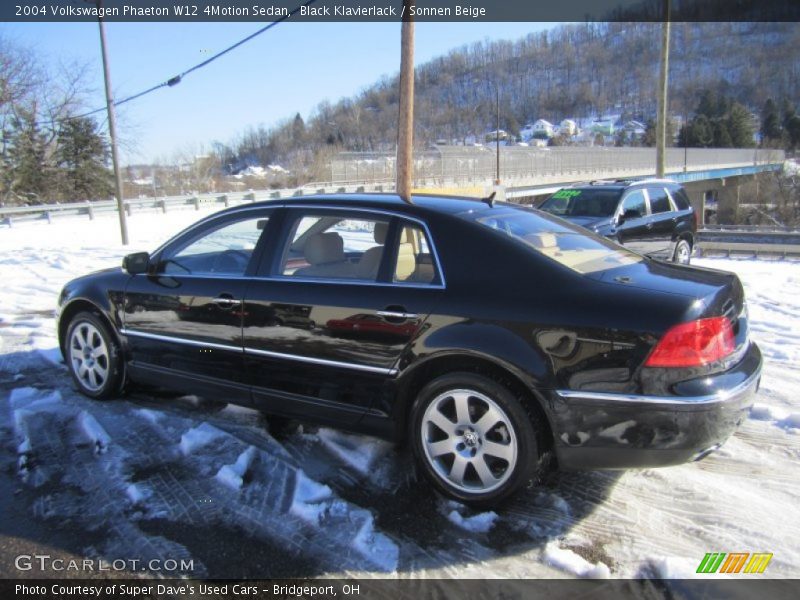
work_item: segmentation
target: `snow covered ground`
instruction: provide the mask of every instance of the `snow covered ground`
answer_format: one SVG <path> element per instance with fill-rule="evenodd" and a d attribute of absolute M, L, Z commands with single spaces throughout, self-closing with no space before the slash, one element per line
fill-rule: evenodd
<path fill-rule="evenodd" d="M 137 213 L 130 219 L 131 247 L 119 246 L 117 221 L 110 217 L 63 219 L 0 228 L 0 476 L 11 482 L 14 500 L 30 523 L 29 546 L 58 543 L 49 553 L 104 558 L 193 559 L 192 576 L 308 576 L 327 575 L 482 578 L 509 577 L 692 577 L 705 552 L 774 552 L 765 577 L 795 577 L 800 565 L 800 354 L 800 263 L 706 259 L 696 263 L 738 272 L 745 285 L 750 307 L 752 335 L 764 352 L 766 370 L 750 418 L 723 448 L 701 462 L 676 467 L 635 471 L 556 474 L 540 487 L 526 491 L 501 510 L 480 514 L 436 496 L 415 474 L 408 453 L 380 440 L 309 427 L 271 434 L 264 416 L 254 411 L 192 397 L 179 398 L 138 392 L 116 402 L 93 402 L 75 393 L 57 349 L 52 310 L 62 284 L 80 274 L 119 263 L 124 253 L 153 248 L 204 214 L 193 210 L 162 215 Z M 0 565 L 0 576 L 15 576 L 12 563 Z M 42 525 L 53 530 L 53 539 L 42 539 Z"/>

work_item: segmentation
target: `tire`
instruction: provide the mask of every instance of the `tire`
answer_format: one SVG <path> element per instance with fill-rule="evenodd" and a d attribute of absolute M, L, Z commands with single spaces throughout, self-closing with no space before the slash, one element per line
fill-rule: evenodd
<path fill-rule="evenodd" d="M 691 258 L 692 248 L 689 242 L 684 239 L 679 239 L 676 245 L 673 255 L 673 262 L 680 264 L 690 264 Z"/>
<path fill-rule="evenodd" d="M 414 454 L 423 472 L 436 489 L 448 497 L 477 508 L 494 507 L 527 484 L 537 473 L 539 462 L 537 438 L 532 415 L 508 389 L 496 381 L 474 373 L 456 372 L 434 379 L 421 390 L 413 407 L 410 422 L 410 433 Z"/>
<path fill-rule="evenodd" d="M 121 392 L 125 382 L 125 372 L 119 343 L 102 318 L 94 312 L 79 312 L 70 322 L 65 342 L 65 359 L 72 378 L 81 393 L 94 399 L 110 399 Z"/>

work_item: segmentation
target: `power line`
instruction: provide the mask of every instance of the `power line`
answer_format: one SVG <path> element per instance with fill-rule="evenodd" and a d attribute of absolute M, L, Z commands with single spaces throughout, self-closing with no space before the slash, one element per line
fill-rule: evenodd
<path fill-rule="evenodd" d="M 114 102 L 113 106 L 117 107 L 147 95 L 164 87 L 172 87 L 180 83 L 185 76 L 206 66 L 219 58 L 267 31 L 298 13 L 304 8 L 313 4 L 318 0 L 308 0 L 288 13 L 212 56 L 177 75 L 163 82 L 137 93 Z M 78 115 L 63 117 L 40 122 L 40 124 L 84 118 L 108 110 L 105 106 Z"/>

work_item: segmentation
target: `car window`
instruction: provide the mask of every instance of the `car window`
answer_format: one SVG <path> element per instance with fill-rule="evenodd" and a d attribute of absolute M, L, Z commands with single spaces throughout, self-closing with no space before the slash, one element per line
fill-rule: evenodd
<path fill-rule="evenodd" d="M 289 277 L 329 279 L 348 279 L 373 281 L 377 278 L 388 230 L 388 219 L 381 217 L 355 217 L 344 214 L 328 214 L 300 214 L 291 222 L 287 242 L 283 251 L 279 274 Z"/>
<path fill-rule="evenodd" d="M 576 217 L 608 217 L 613 215 L 617 207 L 620 194 L 619 189 L 581 188 L 565 188 L 556 192 L 541 205 L 540 209 L 559 216 Z"/>
<path fill-rule="evenodd" d="M 429 284 L 435 283 L 437 279 L 436 265 L 430 249 L 430 245 L 425 233 L 419 225 L 405 224 L 401 228 L 398 246 L 393 268 L 393 282 L 398 283 Z"/>
<path fill-rule="evenodd" d="M 189 240 L 169 250 L 168 255 L 162 258 L 160 271 L 166 274 L 221 275 L 244 275 L 257 243 L 269 219 L 263 216 L 250 218 L 224 224 Z"/>
<path fill-rule="evenodd" d="M 655 214 L 673 211 L 672 209 L 666 189 L 662 187 L 648 187 L 648 193 L 650 200 L 651 213 Z"/>
<path fill-rule="evenodd" d="M 581 274 L 594 273 L 640 262 L 643 258 L 603 238 L 585 233 L 576 228 L 572 229 L 546 221 L 537 214 L 519 209 L 508 209 L 501 211 L 492 211 L 492 216 L 473 218 L 475 222 L 495 231 L 499 235 L 508 236 L 528 249 L 557 262 Z"/>
<path fill-rule="evenodd" d="M 624 214 L 629 211 L 633 211 L 637 216 L 641 217 L 647 214 L 646 202 L 644 194 L 640 188 L 636 190 L 633 190 L 627 194 L 623 200 L 621 210 L 623 215 Z"/>

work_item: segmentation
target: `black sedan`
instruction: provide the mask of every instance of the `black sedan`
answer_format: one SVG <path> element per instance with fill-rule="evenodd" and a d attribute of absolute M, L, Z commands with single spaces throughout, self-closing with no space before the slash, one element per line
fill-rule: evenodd
<path fill-rule="evenodd" d="M 515 205 L 460 198 L 415 196 L 411 205 L 391 195 L 313 196 L 226 209 L 198 222 L 152 253 L 129 254 L 121 267 L 94 273 L 67 283 L 59 298 L 58 334 L 63 355 L 79 391 L 98 400 L 118 397 L 129 383 L 150 384 L 254 407 L 268 413 L 410 442 L 423 472 L 442 493 L 477 506 L 496 504 L 555 463 L 562 468 L 626 468 L 671 465 L 697 459 L 722 444 L 745 418 L 760 379 L 761 354 L 750 338 L 742 284 L 735 274 L 650 260 L 552 215 Z M 355 327 L 368 314 L 370 327 Z"/>

